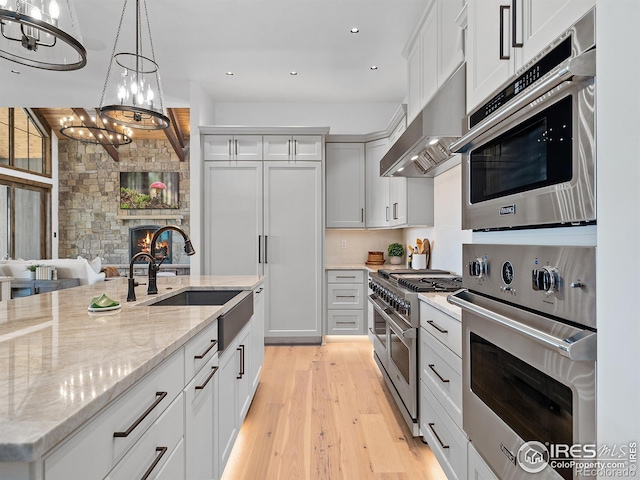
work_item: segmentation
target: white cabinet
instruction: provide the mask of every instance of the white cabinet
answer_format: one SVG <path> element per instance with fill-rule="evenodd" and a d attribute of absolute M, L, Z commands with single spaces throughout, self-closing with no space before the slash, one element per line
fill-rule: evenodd
<path fill-rule="evenodd" d="M 208 161 L 254 160 L 261 160 L 263 152 L 262 135 L 207 135 L 203 137 L 203 151 L 204 159 Z"/>
<path fill-rule="evenodd" d="M 265 162 L 264 179 L 264 223 L 265 227 L 264 262 L 267 292 L 266 305 L 266 344 L 273 338 L 299 338 L 308 341 L 320 341 L 322 334 L 322 305 L 321 301 L 322 285 L 322 181 L 321 164 L 317 162 Z"/>
<path fill-rule="evenodd" d="M 595 5 L 595 0 L 469 0 L 468 15 L 467 54 L 467 111 L 471 111 L 498 89 L 505 81 L 580 18 Z"/>
<path fill-rule="evenodd" d="M 384 155 L 388 150 L 390 145 L 387 138 L 365 143 L 366 171 L 366 228 L 373 228 L 386 227 L 390 226 L 390 220 L 389 189 L 390 177 L 380 177 L 380 161 Z M 402 181 L 405 179 L 396 179 Z"/>
<path fill-rule="evenodd" d="M 284 135 L 265 135 L 263 138 L 263 144 L 264 160 L 310 160 L 317 161 L 322 160 L 322 137 L 314 135 L 296 135 L 292 136 Z"/>
<path fill-rule="evenodd" d="M 220 353 L 219 362 L 219 384 L 220 392 L 218 400 L 217 422 L 218 426 L 218 456 L 219 474 L 221 475 L 231 452 L 238 433 L 252 400 L 251 381 L 249 371 L 251 363 L 250 355 L 251 327 L 250 321 L 231 343 Z"/>
<path fill-rule="evenodd" d="M 366 330 L 365 316 L 366 312 L 366 301 L 364 296 L 365 288 L 365 270 L 328 270 L 327 275 L 327 334 L 365 334 Z"/>
<path fill-rule="evenodd" d="M 389 224 L 393 227 L 400 226 L 404 226 L 408 225 L 408 200 L 407 196 L 408 192 L 408 183 L 410 179 L 398 177 L 391 177 L 389 180 L 389 194 L 390 216 Z M 416 207 L 428 207 L 425 205 L 413 205 L 414 209 Z M 427 180 L 424 182 L 419 183 L 427 183 L 431 181 Z"/>
<path fill-rule="evenodd" d="M 309 342 L 313 336 L 320 342 L 322 331 L 322 305 L 321 301 L 322 281 L 322 162 L 266 162 L 204 162 L 205 184 L 205 230 L 205 273 L 211 275 L 264 274 L 266 291 L 265 312 L 266 337 L 282 338 L 303 337 Z"/>
<path fill-rule="evenodd" d="M 462 366 L 461 353 L 462 341 L 460 321 L 422 300 L 420 300 L 420 327 L 419 331 L 420 345 L 420 380 L 419 384 L 420 406 L 419 412 L 421 433 L 430 445 L 441 466 L 449 478 L 465 479 L 467 472 L 467 438 L 462 429 Z"/>
<path fill-rule="evenodd" d="M 251 322 L 251 341 L 250 364 L 250 378 L 252 395 L 254 394 L 258 386 L 264 358 L 264 346 L 265 316 L 264 312 L 265 306 L 265 298 L 267 293 L 263 284 L 254 290 L 254 313 Z"/>
<path fill-rule="evenodd" d="M 430 0 L 427 5 L 416 30 L 409 40 L 407 53 L 408 87 L 407 122 L 411 122 L 430 100 L 436 92 L 463 62 L 465 57 L 464 50 L 463 31 L 456 21 L 465 4 L 465 0 Z"/>
<path fill-rule="evenodd" d="M 326 213 L 327 219 L 326 228 L 363 228 L 365 224 L 365 154 L 364 143 L 326 143 Z"/>
<path fill-rule="evenodd" d="M 482 458 L 473 446 L 472 442 L 468 442 L 468 469 L 467 480 L 499 480 L 497 476 L 493 472 L 486 464 Z"/>

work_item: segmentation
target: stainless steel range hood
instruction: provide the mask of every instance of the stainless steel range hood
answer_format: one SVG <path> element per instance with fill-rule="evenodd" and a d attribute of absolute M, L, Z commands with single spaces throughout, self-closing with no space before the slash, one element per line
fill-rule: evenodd
<path fill-rule="evenodd" d="M 433 177 L 460 163 L 460 156 L 452 154 L 449 150 L 449 145 L 462 136 L 463 119 L 466 114 L 466 66 L 464 63 L 442 86 L 431 100 L 412 122 L 384 156 L 380 163 L 380 176 L 422 177 Z"/>

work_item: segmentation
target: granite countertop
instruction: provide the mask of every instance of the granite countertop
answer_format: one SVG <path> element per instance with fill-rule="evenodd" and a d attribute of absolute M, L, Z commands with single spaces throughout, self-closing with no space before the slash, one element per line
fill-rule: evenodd
<path fill-rule="evenodd" d="M 253 289 L 263 281 L 263 276 L 175 276 L 158 278 L 159 295 L 147 296 L 144 285 L 136 287 L 137 302 L 126 303 L 127 283 L 126 278 L 0 302 L 0 461 L 28 462 L 37 459 L 83 424 L 212 322 L 228 307 L 223 306 L 153 307 L 139 305 L 147 301 L 168 296 L 183 288 Z M 121 303 L 121 309 L 94 313 L 87 310 L 92 298 L 104 294 Z"/>
<path fill-rule="evenodd" d="M 450 304 L 447 300 L 449 293 L 419 293 L 418 296 L 419 300 L 423 301 L 436 308 L 459 321 L 461 321 L 461 315 L 462 311 L 460 307 Z"/>

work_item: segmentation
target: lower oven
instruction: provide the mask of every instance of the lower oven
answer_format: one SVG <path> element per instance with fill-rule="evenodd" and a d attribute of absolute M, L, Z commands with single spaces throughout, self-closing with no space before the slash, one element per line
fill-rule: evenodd
<path fill-rule="evenodd" d="M 522 480 L 590 478 L 569 467 L 571 461 L 592 460 L 596 437 L 596 329 L 566 319 L 531 309 L 531 305 L 545 304 L 545 308 L 557 314 L 572 308 L 567 303 L 583 301 L 578 312 L 566 314 L 580 316 L 589 323 L 595 319 L 595 250 L 587 247 L 547 247 L 465 245 L 463 249 L 469 269 L 463 281 L 469 288 L 449 296 L 450 302 L 462 307 L 463 349 L 463 427 L 476 449 L 500 478 Z M 545 281 L 541 272 L 553 272 Z"/>

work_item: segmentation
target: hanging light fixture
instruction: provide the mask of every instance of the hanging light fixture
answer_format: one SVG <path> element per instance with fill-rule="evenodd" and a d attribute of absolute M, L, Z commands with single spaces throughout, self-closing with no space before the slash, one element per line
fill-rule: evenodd
<path fill-rule="evenodd" d="M 83 143 L 109 145 L 116 147 L 132 143 L 132 131 L 130 128 L 114 123 L 109 124 L 107 120 L 102 119 L 97 116 L 89 116 L 74 109 L 75 116 L 63 117 L 60 121 L 60 133 L 71 139 L 79 141 Z"/>
<path fill-rule="evenodd" d="M 0 57 L 28 66 L 47 70 L 66 71 L 80 69 L 86 65 L 86 51 L 81 42 L 81 37 L 75 19 L 75 13 L 69 0 L 59 0 L 62 6 L 55 0 L 0 0 Z"/>
<path fill-rule="evenodd" d="M 135 0 L 136 38 L 135 53 L 116 53 L 119 38 L 128 0 L 125 0 L 121 17 L 117 32 L 111 59 L 100 102 L 100 115 L 103 119 L 136 129 L 155 130 L 167 128 L 169 124 L 169 118 L 165 115 L 164 110 L 159 71 L 155 58 L 147 9 L 146 0 L 142 0 L 147 25 L 148 39 L 145 43 L 141 25 L 140 0 Z M 150 57 L 144 55 L 146 49 L 150 50 Z"/>

